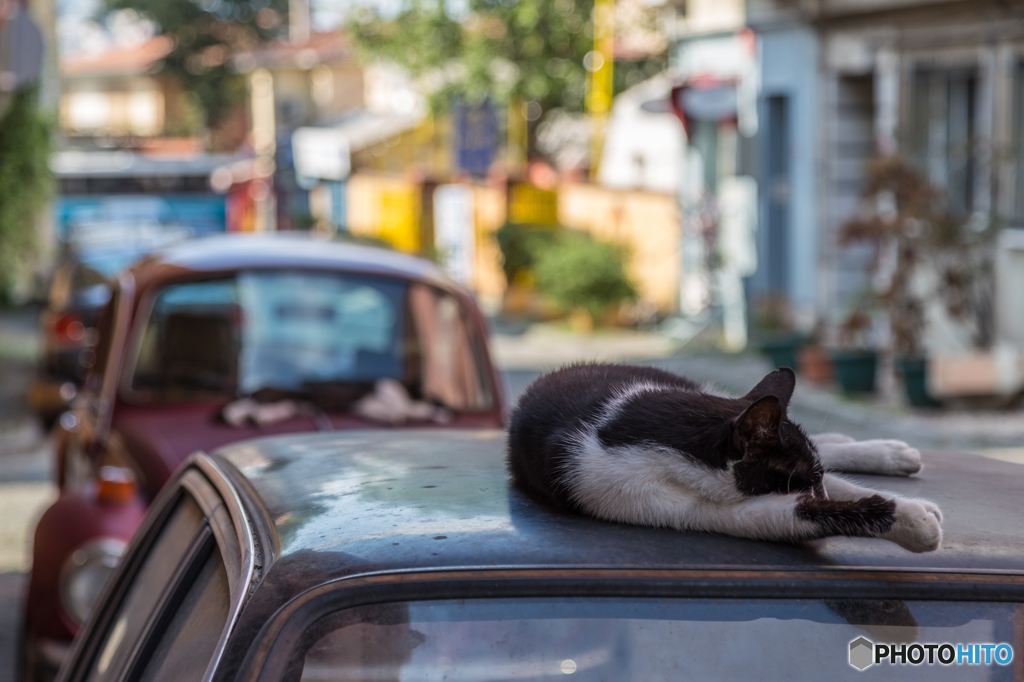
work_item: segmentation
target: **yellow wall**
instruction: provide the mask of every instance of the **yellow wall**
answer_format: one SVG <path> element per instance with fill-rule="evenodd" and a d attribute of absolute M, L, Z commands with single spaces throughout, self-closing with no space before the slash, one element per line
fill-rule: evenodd
<path fill-rule="evenodd" d="M 400 251 L 415 254 L 430 251 L 432 235 L 423 235 L 423 216 L 420 186 L 400 177 L 360 174 L 355 174 L 348 179 L 346 191 L 347 218 L 346 224 L 349 231 L 355 235 L 382 239 Z"/>
<path fill-rule="evenodd" d="M 673 195 L 631 191 L 620 191 L 587 184 L 568 184 L 561 187 L 559 193 L 559 218 L 563 225 L 588 232 L 596 238 L 626 245 L 631 251 L 629 273 L 638 287 L 641 299 L 656 306 L 662 312 L 669 312 L 675 309 L 678 296 L 681 266 L 679 251 L 681 232 L 677 203 Z"/>
<path fill-rule="evenodd" d="M 559 222 L 567 227 L 587 232 L 596 238 L 625 245 L 630 251 L 629 274 L 637 285 L 642 300 L 666 314 L 676 309 L 681 267 L 679 252 L 681 231 L 677 205 L 673 195 L 609 189 L 589 184 L 567 184 L 558 189 L 557 205 Z M 423 193 L 431 190 L 404 177 L 356 173 L 349 178 L 347 189 L 347 224 L 353 234 L 382 239 L 404 252 L 426 254 L 433 250 L 432 218 L 424 208 Z M 482 301 L 493 304 L 500 301 L 506 289 L 499 250 L 493 234 L 507 219 L 507 199 L 504 187 L 472 185 L 476 249 L 473 288 Z"/>

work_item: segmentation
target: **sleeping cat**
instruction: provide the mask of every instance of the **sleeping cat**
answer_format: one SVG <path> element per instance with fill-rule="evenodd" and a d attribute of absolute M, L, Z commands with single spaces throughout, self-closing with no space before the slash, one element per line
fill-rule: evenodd
<path fill-rule="evenodd" d="M 655 368 L 581 363 L 540 377 L 526 389 L 512 416 L 508 442 L 508 466 L 515 483 L 531 497 L 564 508 L 576 510 L 604 519 L 640 525 L 715 532 L 753 539 L 796 541 L 840 535 L 884 538 L 914 552 L 934 551 L 941 543 L 941 511 L 932 502 L 864 489 L 825 470 L 907 475 L 920 471 L 920 453 L 899 441 L 878 440 L 858 442 L 835 433 L 811 437 L 785 416 L 795 385 L 795 375 L 788 367 L 770 373 L 743 398 L 729 398 L 710 393 L 688 379 Z"/>

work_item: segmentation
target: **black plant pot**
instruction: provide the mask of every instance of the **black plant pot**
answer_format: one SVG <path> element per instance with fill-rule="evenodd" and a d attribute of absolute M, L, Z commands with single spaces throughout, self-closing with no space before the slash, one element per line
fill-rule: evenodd
<path fill-rule="evenodd" d="M 897 368 L 903 378 L 903 383 L 906 397 L 909 404 L 916 407 L 936 407 L 941 404 L 928 392 L 927 383 L 927 369 L 928 365 L 927 358 L 922 356 L 898 356 L 897 361 Z"/>
<path fill-rule="evenodd" d="M 774 368 L 788 367 L 797 371 L 797 350 L 808 341 L 805 335 L 791 334 L 793 335 L 783 335 L 767 338 L 760 342 L 759 347 L 763 354 L 767 357 Z"/>
<path fill-rule="evenodd" d="M 854 394 L 869 394 L 874 392 L 878 360 L 878 352 L 870 350 L 838 350 L 832 352 L 831 357 L 837 381 L 844 392 Z"/>

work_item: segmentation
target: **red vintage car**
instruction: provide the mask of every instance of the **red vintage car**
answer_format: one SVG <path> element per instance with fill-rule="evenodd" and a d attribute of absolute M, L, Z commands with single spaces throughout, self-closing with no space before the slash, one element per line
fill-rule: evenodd
<path fill-rule="evenodd" d="M 489 428 L 504 426 L 502 385 L 487 353 L 485 321 L 468 294 L 430 262 L 373 247 L 294 236 L 219 236 L 187 242 L 147 259 L 118 276 L 101 322 L 96 364 L 72 411 L 63 414 L 56 429 L 58 500 L 45 512 L 36 529 L 26 613 L 23 659 L 24 680 L 52 678 L 71 641 L 156 494 L 191 453 L 265 435 L 402 425 Z"/>

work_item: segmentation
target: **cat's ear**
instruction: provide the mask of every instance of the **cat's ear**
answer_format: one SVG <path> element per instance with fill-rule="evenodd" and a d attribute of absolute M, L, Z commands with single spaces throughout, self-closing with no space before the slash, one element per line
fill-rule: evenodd
<path fill-rule="evenodd" d="M 780 402 L 783 412 L 786 411 L 795 388 L 796 380 L 794 371 L 786 366 L 767 374 L 744 398 L 755 401 L 766 396 L 775 396 Z"/>
<path fill-rule="evenodd" d="M 754 441 L 761 442 L 779 440 L 779 427 L 785 410 L 777 396 L 769 395 L 756 401 L 751 405 L 737 418 L 735 434 L 741 441 L 748 442 Z"/>

